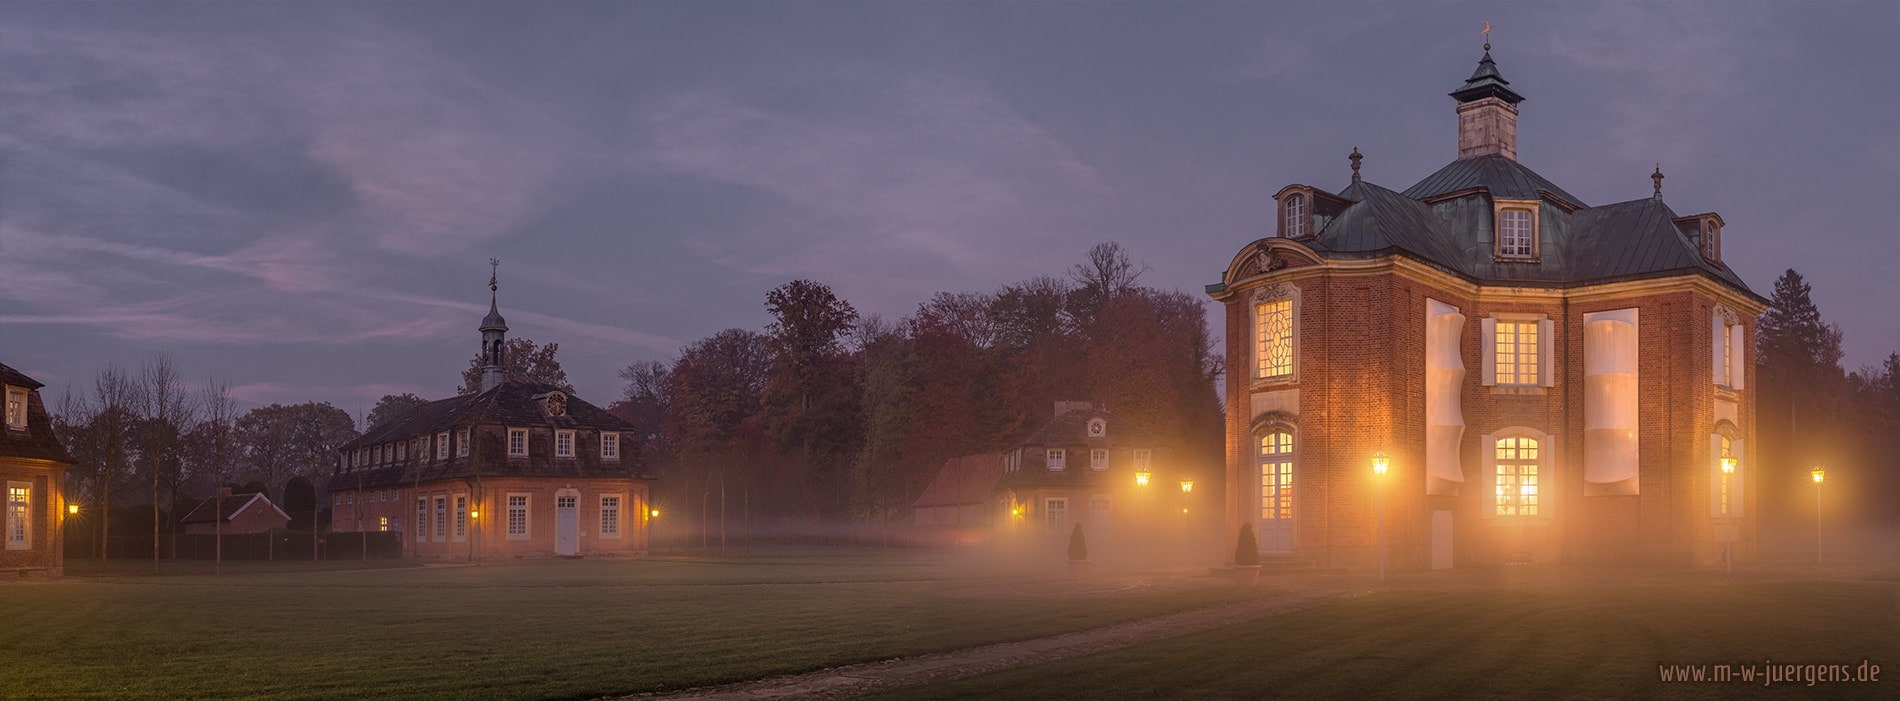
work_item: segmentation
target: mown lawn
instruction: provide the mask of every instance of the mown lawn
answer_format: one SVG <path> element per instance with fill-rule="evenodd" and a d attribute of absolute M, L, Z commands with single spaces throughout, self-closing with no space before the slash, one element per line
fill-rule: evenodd
<path fill-rule="evenodd" d="M 1001 641 L 1037 637 L 1266 594 L 1215 586 L 1157 589 L 1074 585 L 1061 580 L 989 576 L 948 554 L 822 551 L 756 558 L 547 561 L 484 566 L 200 576 L 70 578 L 61 582 L 0 587 L 0 698 L 581 698 L 713 684 Z"/>
<path fill-rule="evenodd" d="M 1019 667 L 933 687 L 906 689 L 888 696 L 906 699 L 1182 698 L 1187 699 L 1332 698 L 1895 698 L 1900 685 L 1900 584 L 1876 580 L 1863 582 L 1694 583 L 1677 586 L 1577 586 L 1511 590 L 1391 591 L 1194 635 L 1068 660 Z M 1664 683 L 1657 664 L 1768 663 L 1882 665 L 1879 683 L 1708 683 Z"/>

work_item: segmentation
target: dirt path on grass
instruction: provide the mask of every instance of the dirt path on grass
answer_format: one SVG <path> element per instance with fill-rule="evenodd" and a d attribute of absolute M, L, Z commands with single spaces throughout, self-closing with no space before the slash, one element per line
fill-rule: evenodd
<path fill-rule="evenodd" d="M 725 685 L 625 697 L 631 699 L 750 700 L 800 698 L 839 698 L 952 680 L 1021 665 L 1064 659 L 1208 630 L 1371 593 L 1367 590 L 1346 591 L 1314 589 L 1293 591 L 1272 597 L 1148 618 L 1115 625 L 1037 639 L 975 647 Z"/>

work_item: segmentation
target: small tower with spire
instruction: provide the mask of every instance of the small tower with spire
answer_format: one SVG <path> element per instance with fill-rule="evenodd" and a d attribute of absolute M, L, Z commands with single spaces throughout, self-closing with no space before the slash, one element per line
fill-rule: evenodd
<path fill-rule="evenodd" d="M 1487 21 L 1485 28 L 1486 38 L 1483 55 L 1476 70 L 1461 88 L 1448 94 L 1458 101 L 1457 113 L 1459 117 L 1459 159 L 1495 154 L 1516 160 L 1515 130 L 1518 111 L 1517 104 L 1525 99 L 1509 88 L 1509 81 L 1503 79 L 1489 53 L 1491 46 L 1488 40 L 1490 26 Z"/>
<path fill-rule="evenodd" d="M 482 335 L 482 355 L 484 362 L 482 373 L 481 392 L 485 393 L 497 387 L 502 383 L 504 376 L 502 368 L 505 345 L 505 335 L 508 329 L 504 319 L 499 313 L 497 304 L 498 284 L 498 259 L 491 258 L 491 278 L 489 284 L 491 291 L 491 309 L 483 320 L 479 330 Z"/>

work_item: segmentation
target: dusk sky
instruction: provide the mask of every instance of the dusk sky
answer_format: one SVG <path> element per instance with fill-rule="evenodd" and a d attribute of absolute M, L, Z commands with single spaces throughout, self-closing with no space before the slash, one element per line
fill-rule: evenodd
<path fill-rule="evenodd" d="M 1040 274 L 1060 274 L 1097 241 L 1116 240 L 1151 268 L 1144 283 L 1199 293 L 1242 246 L 1272 230 L 1272 193 L 1295 181 L 1335 192 L 1349 184 L 1348 151 L 1360 148 L 1366 180 L 1400 191 L 1456 158 L 1455 90 L 1475 67 L 1486 20 L 1499 70 L 1522 95 L 1518 159 L 1592 206 L 1648 197 L 1655 164 L 1665 173 L 1664 198 L 1679 214 L 1721 213 L 1726 261 L 1764 298 L 1784 268 L 1802 271 L 1824 316 L 1843 327 L 1850 371 L 1900 348 L 1900 2 L 1881 2 L 1455 3 L 1292 2 L 836 3 L 0 3 L 0 360 L 48 384 L 49 402 L 111 361 L 132 368 L 168 351 L 188 378 L 227 380 L 246 403 L 329 401 L 359 417 L 384 393 L 450 396 L 478 345 L 491 257 L 500 258 L 500 304 L 515 337 L 553 343 L 580 396 L 603 405 L 620 395 L 618 369 L 635 360 L 670 360 L 681 346 L 730 327 L 765 328 L 764 293 L 796 277 L 821 281 L 865 313 L 898 319 L 937 291 L 987 291 Z"/>

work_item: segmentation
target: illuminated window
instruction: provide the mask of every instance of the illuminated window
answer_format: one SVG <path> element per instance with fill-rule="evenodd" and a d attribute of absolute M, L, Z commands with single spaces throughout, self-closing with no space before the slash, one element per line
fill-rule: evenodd
<path fill-rule="evenodd" d="M 468 515 L 468 501 L 466 495 L 457 495 L 454 500 L 455 510 L 455 523 L 454 538 L 459 541 L 464 539 L 467 531 Z"/>
<path fill-rule="evenodd" d="M 1255 375 L 1259 378 L 1285 377 L 1291 375 L 1294 337 L 1293 301 L 1289 299 L 1278 299 L 1255 304 Z"/>
<path fill-rule="evenodd" d="M 521 494 L 510 494 L 507 498 L 507 538 L 512 539 L 526 539 L 528 535 L 529 495 Z"/>
<path fill-rule="evenodd" d="M 1061 471 L 1065 469 L 1065 449 L 1047 449 L 1046 455 L 1047 461 L 1047 469 L 1050 471 Z"/>
<path fill-rule="evenodd" d="M 471 433 L 470 429 L 463 429 L 458 432 L 456 443 L 457 445 L 457 457 L 467 457 L 470 452 L 470 448 L 469 444 L 471 437 Z"/>
<path fill-rule="evenodd" d="M 1530 209 L 1502 209 L 1498 214 L 1499 228 L 1498 256 L 1508 258 L 1531 258 L 1534 254 L 1534 214 Z"/>
<path fill-rule="evenodd" d="M 8 428 L 17 429 L 25 429 L 27 424 L 27 415 L 28 395 L 26 389 L 13 387 L 7 387 L 5 393 L 5 424 Z"/>
<path fill-rule="evenodd" d="M 1105 449 L 1091 449 L 1091 469 L 1096 470 L 1103 470 L 1107 469 L 1109 460 L 1109 451 Z"/>
<path fill-rule="evenodd" d="M 1283 236 L 1290 238 L 1299 238 L 1307 235 L 1309 222 L 1307 202 L 1305 195 L 1296 193 L 1288 196 L 1283 204 Z"/>
<path fill-rule="evenodd" d="M 390 530 L 390 520 L 388 516 L 379 516 L 379 526 L 378 528 L 379 532 L 386 532 Z"/>
<path fill-rule="evenodd" d="M 417 517 L 415 521 L 417 526 L 416 539 L 419 543 L 427 540 L 428 506 L 426 498 L 418 497 L 415 501 L 417 509 Z"/>
<path fill-rule="evenodd" d="M 602 495 L 600 505 L 600 524 L 599 535 L 604 538 L 618 538 L 620 534 L 620 511 L 621 497 L 617 495 Z"/>
<path fill-rule="evenodd" d="M 619 460 L 619 434 L 614 432 L 603 432 L 601 435 L 601 456 L 602 460 L 611 461 Z"/>
<path fill-rule="evenodd" d="M 31 535 L 30 482 L 7 482 L 6 516 L 6 548 L 10 550 L 17 549 L 27 549 L 31 547 Z"/>
<path fill-rule="evenodd" d="M 1538 516 L 1540 512 L 1539 490 L 1540 482 L 1539 470 L 1540 454 L 1539 441 L 1528 437 L 1506 437 L 1497 440 L 1495 445 L 1496 461 L 1495 514 L 1501 516 Z"/>
<path fill-rule="evenodd" d="M 555 433 L 555 456 L 569 458 L 574 457 L 574 450 L 575 432 L 571 430 L 557 430 Z"/>
<path fill-rule="evenodd" d="M 510 428 L 508 434 L 509 456 L 526 456 L 528 453 L 527 438 L 527 429 L 514 429 Z"/>
<path fill-rule="evenodd" d="M 1045 526 L 1052 531 L 1062 531 L 1068 523 L 1067 513 L 1068 499 L 1064 497 L 1051 497 L 1045 499 L 1044 510 Z"/>
<path fill-rule="evenodd" d="M 1261 436 L 1259 446 L 1260 481 L 1259 486 L 1259 516 L 1261 520 L 1275 521 L 1293 518 L 1293 440 L 1291 434 L 1284 431 L 1274 431 Z"/>
<path fill-rule="evenodd" d="M 1540 345 L 1538 321 L 1524 321 L 1496 320 L 1493 338 L 1495 353 L 1495 383 L 1499 385 L 1539 385 L 1539 371 Z"/>

